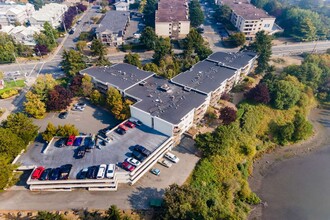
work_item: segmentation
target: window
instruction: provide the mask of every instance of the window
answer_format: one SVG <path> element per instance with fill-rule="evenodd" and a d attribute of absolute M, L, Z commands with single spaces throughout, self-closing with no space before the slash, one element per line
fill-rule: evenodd
<path fill-rule="evenodd" d="M 264 26 L 265 28 L 269 28 L 270 26 L 270 24 L 265 24 Z"/>

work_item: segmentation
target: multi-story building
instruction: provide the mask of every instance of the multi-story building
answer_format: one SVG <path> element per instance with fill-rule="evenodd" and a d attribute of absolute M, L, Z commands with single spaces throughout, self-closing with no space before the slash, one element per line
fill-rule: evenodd
<path fill-rule="evenodd" d="M 188 4 L 186 0 L 160 0 L 158 3 L 158 10 L 156 10 L 155 19 L 155 31 L 158 36 L 176 38 L 183 38 L 189 33 L 190 29 L 190 24 L 188 8 Z"/>
<path fill-rule="evenodd" d="M 136 67 L 128 64 L 119 64 L 108 67 L 92 67 L 81 71 L 80 74 L 87 74 L 91 76 L 95 85 L 100 91 L 105 93 L 109 87 L 114 87 L 118 89 L 122 95 L 136 101 L 130 108 L 131 116 L 138 119 L 144 124 L 170 137 L 173 137 L 173 142 L 178 143 L 182 135 L 202 119 L 209 105 L 214 105 L 220 98 L 223 93 L 227 92 L 247 74 L 250 72 L 256 58 L 256 54 L 252 52 L 226 53 L 219 52 L 211 55 L 206 59 L 196 64 L 189 70 L 178 75 L 170 80 L 157 76 L 153 73 L 140 70 Z"/>
<path fill-rule="evenodd" d="M 0 25 L 3 26 L 14 25 L 18 23 L 23 24 L 27 22 L 35 10 L 33 5 L 29 3 L 25 4 L 2 3 L 0 3 L 0 4 Z"/>
<path fill-rule="evenodd" d="M 227 0 L 221 0 L 218 2 L 222 5 L 228 5 L 232 11 L 230 19 L 232 23 L 237 29 L 245 34 L 248 39 L 253 39 L 258 31 L 264 30 L 266 33 L 271 34 L 275 33 L 281 30 L 275 23 L 275 18 L 263 10 L 258 8 L 251 4 L 246 0 L 239 1 Z"/>
<path fill-rule="evenodd" d="M 129 11 L 129 3 L 125 2 L 118 2 L 114 4 L 116 11 Z"/>
<path fill-rule="evenodd" d="M 100 39 L 102 43 L 108 46 L 116 46 L 121 45 L 124 41 L 124 36 L 126 32 L 126 30 L 130 20 L 130 12 L 120 11 L 108 11 L 105 16 L 100 23 L 95 32 L 98 39 Z"/>
<path fill-rule="evenodd" d="M 34 12 L 29 20 L 30 20 L 30 24 L 33 26 L 43 26 L 45 22 L 48 22 L 52 27 L 56 28 L 60 26 L 64 17 L 64 13 L 68 10 L 68 6 L 63 4 L 54 3 L 50 3 L 45 5 L 37 11 Z"/>
<path fill-rule="evenodd" d="M 38 34 L 41 32 L 42 28 L 43 27 L 33 26 L 26 27 L 24 26 L 17 26 L 9 25 L 11 26 L 6 26 L 1 29 L 0 28 L 0 32 L 2 32 L 7 33 L 7 34 L 12 36 L 14 40 L 25 45 L 32 46 L 34 46 L 36 43 L 34 39 L 34 34 Z"/>

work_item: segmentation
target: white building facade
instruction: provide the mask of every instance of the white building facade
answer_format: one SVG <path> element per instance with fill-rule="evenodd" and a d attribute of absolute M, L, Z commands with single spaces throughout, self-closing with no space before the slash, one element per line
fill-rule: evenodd
<path fill-rule="evenodd" d="M 30 19 L 30 24 L 33 26 L 43 26 L 45 22 L 47 22 L 54 28 L 58 28 L 61 24 L 63 20 L 64 16 L 64 13 L 68 10 L 68 6 L 63 4 L 54 3 L 50 3 L 45 5 L 37 11 L 35 11 L 32 15 Z"/>
<path fill-rule="evenodd" d="M 14 25 L 18 23 L 22 24 L 26 23 L 34 12 L 35 10 L 33 5 L 29 3 L 25 4 L 15 4 L 9 3 L 11 4 L 5 3 L 1 3 L 0 6 L 0 25 L 3 26 Z"/>

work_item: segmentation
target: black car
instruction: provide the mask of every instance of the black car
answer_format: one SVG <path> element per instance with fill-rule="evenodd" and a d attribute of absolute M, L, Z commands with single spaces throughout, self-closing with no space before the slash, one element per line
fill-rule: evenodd
<path fill-rule="evenodd" d="M 88 146 L 92 140 L 92 138 L 90 137 L 85 137 L 84 142 L 84 146 Z"/>
<path fill-rule="evenodd" d="M 102 129 L 98 132 L 103 135 L 103 134 L 106 135 L 111 131 L 111 128 L 110 127 Z"/>
<path fill-rule="evenodd" d="M 117 131 L 115 132 L 121 135 L 127 134 L 126 133 L 126 131 L 120 128 L 118 128 L 114 131 Z"/>
<path fill-rule="evenodd" d="M 86 168 L 82 169 L 79 173 L 78 172 L 77 179 L 86 179 L 87 178 L 88 168 Z"/>
<path fill-rule="evenodd" d="M 141 126 L 142 124 L 142 122 L 138 120 L 135 121 L 135 120 L 130 121 L 135 124 L 137 126 Z"/>
<path fill-rule="evenodd" d="M 68 115 L 68 112 L 61 112 L 58 117 L 62 119 L 66 119 Z"/>
<path fill-rule="evenodd" d="M 67 165 L 62 165 L 60 168 L 60 173 L 59 178 L 60 180 L 64 180 L 68 179 L 72 166 L 72 164 L 65 164 Z"/>
<path fill-rule="evenodd" d="M 59 139 L 56 143 L 56 146 L 62 148 L 60 147 L 64 147 L 66 142 L 66 139 L 64 138 Z"/>
<path fill-rule="evenodd" d="M 48 180 L 51 172 L 53 170 L 50 168 L 48 168 L 44 170 L 39 179 L 40 180 Z"/>
<path fill-rule="evenodd" d="M 88 168 L 87 177 L 89 179 L 95 179 L 97 175 L 98 169 L 98 167 L 96 166 L 92 166 Z"/>
<path fill-rule="evenodd" d="M 139 152 L 148 157 L 151 153 L 151 151 L 150 151 L 144 147 L 140 145 L 136 145 L 134 146 L 134 150 L 135 150 Z"/>
<path fill-rule="evenodd" d="M 52 169 L 51 173 L 49 177 L 49 180 L 58 180 L 60 173 L 60 168 L 59 167 L 57 168 Z"/>
<path fill-rule="evenodd" d="M 86 150 L 85 147 L 80 147 L 78 150 L 77 154 L 77 158 L 79 159 L 84 157 L 85 155 Z"/>
<path fill-rule="evenodd" d="M 143 162 L 144 161 L 146 157 L 142 154 L 139 152 L 135 150 L 133 150 L 132 154 L 134 158 L 135 158 L 141 162 Z"/>

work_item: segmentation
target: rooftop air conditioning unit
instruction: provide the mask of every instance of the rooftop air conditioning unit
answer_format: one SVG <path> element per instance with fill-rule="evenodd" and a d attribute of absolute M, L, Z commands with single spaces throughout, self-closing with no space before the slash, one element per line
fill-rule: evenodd
<path fill-rule="evenodd" d="M 187 87 L 184 87 L 183 90 L 189 92 L 191 91 L 191 88 Z"/>

